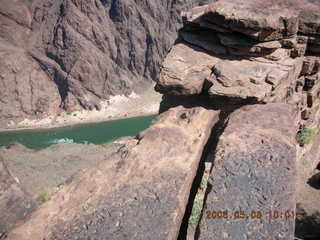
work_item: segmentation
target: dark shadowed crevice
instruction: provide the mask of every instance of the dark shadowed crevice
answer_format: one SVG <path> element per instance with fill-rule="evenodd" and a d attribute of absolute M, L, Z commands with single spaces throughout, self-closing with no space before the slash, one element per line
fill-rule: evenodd
<path fill-rule="evenodd" d="M 320 212 L 316 212 L 311 215 L 308 215 L 306 211 L 298 204 L 297 207 L 297 215 L 296 220 L 295 235 L 297 239 L 312 240 L 316 240 L 320 239 Z"/>
<path fill-rule="evenodd" d="M 209 138 L 203 150 L 202 155 L 195 178 L 190 191 L 188 202 L 181 225 L 178 237 L 179 240 L 183 240 L 187 238 L 189 221 L 196 196 L 205 172 L 206 165 L 206 161 L 212 162 L 213 160 L 208 158 L 209 155 L 214 155 L 215 150 L 219 140 L 220 135 L 222 134 L 228 122 L 229 115 L 237 109 L 245 105 L 250 105 L 259 103 L 253 98 L 241 99 L 217 96 L 209 96 L 205 91 L 199 95 L 181 96 L 164 94 L 163 96 L 159 111 L 161 113 L 178 106 L 182 106 L 186 108 L 201 107 L 211 110 L 220 111 L 218 122 L 213 127 Z M 202 215 L 202 209 L 201 211 L 200 220 Z M 195 229 L 197 231 L 197 225 Z M 212 169 L 211 165 L 210 172 Z"/>
<path fill-rule="evenodd" d="M 64 103 L 70 90 L 69 84 L 67 79 L 60 73 L 55 69 L 49 69 L 49 68 L 45 62 L 44 62 L 39 58 L 35 56 L 32 56 L 32 57 L 39 65 L 43 71 L 47 74 L 49 78 L 51 78 L 56 85 L 58 89 L 60 97 L 61 97 L 61 102 Z"/>
<path fill-rule="evenodd" d="M 193 183 L 191 188 L 188 202 L 183 220 L 180 229 L 178 240 L 183 240 L 187 239 L 189 221 L 196 196 L 198 190 L 201 184 L 202 179 L 204 175 L 205 167 L 205 163 L 210 153 L 214 152 L 218 142 L 220 136 L 223 132 L 227 124 L 230 113 L 234 111 L 238 107 L 234 106 L 235 107 L 227 110 L 221 110 L 219 116 L 219 120 L 213 127 L 209 138 L 204 148 L 202 155 L 196 175 Z M 201 215 L 200 218 L 201 220 Z"/>

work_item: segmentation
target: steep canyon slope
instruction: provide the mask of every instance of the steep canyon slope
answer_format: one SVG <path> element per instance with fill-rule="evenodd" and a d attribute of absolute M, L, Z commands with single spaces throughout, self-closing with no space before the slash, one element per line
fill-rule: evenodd
<path fill-rule="evenodd" d="M 128 95 L 133 91 L 139 94 L 155 80 L 162 60 L 176 39 L 177 29 L 181 26 L 180 11 L 208 1 L 178 1 L 168 0 L 164 1 L 118 0 L 30 0 L 26 1 L 16 0 L 0 0 L 0 120 L 1 128 L 5 128 L 9 122 L 15 123 L 23 119 L 42 118 L 48 116 L 54 116 L 62 110 L 72 111 L 78 109 L 100 109 L 100 101 L 115 95 Z"/>

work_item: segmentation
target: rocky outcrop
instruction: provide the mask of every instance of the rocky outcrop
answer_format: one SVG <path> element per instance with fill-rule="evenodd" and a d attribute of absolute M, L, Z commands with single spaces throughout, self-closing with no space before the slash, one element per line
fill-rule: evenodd
<path fill-rule="evenodd" d="M 296 150 L 294 138 L 295 132 L 294 112 L 292 106 L 285 104 L 268 104 L 242 107 L 231 114 L 227 125 L 219 139 L 218 147 L 215 149 L 214 166 L 208 181 L 208 190 L 202 218 L 199 228 L 198 239 L 294 239 L 296 180 Z"/>
<path fill-rule="evenodd" d="M 25 118 L 41 118 L 57 114 L 62 108 L 71 111 L 78 109 L 100 109 L 99 102 L 115 95 L 129 95 L 132 91 L 139 93 L 156 78 L 161 61 L 176 38 L 176 33 L 181 23 L 180 12 L 193 6 L 208 1 L 202 0 L 177 2 L 169 0 L 164 2 L 154 1 L 131 1 L 68 0 L 51 1 L 47 0 L 19 1 L 2 0 L 0 6 L 0 109 L 0 122 L 3 127 L 9 123 L 14 123 Z"/>
<path fill-rule="evenodd" d="M 259 102 L 272 102 L 286 100 L 291 93 L 287 91 L 293 85 L 300 74 L 305 51 L 311 51 L 310 41 L 315 38 L 305 25 L 309 25 L 301 13 L 302 6 L 300 2 L 295 5 L 287 5 L 283 3 L 276 4 L 271 1 L 226 1 L 218 1 L 209 5 L 195 8 L 184 14 L 185 27 L 180 31 L 180 42 L 175 45 L 165 60 L 160 74 L 156 90 L 165 93 L 183 95 L 206 93 L 215 96 L 225 96 L 238 99 L 249 99 Z M 309 10 L 317 14 L 318 5 L 307 2 L 303 10 Z M 257 13 L 254 9 L 264 9 Z"/>
<path fill-rule="evenodd" d="M 184 26 L 179 33 L 179 38 L 164 61 L 155 90 L 174 98 L 208 96 L 208 102 L 213 101 L 221 107 L 236 103 L 263 103 L 267 105 L 241 108 L 230 115 L 229 120 L 217 143 L 212 143 L 213 164 L 206 195 L 191 199 L 193 206 L 187 215 L 189 226 L 197 225 L 194 219 L 201 219 L 199 225 L 193 230 L 188 230 L 188 239 L 294 239 L 294 224 L 297 220 L 299 237 L 303 237 L 301 226 L 307 225 L 308 219 L 320 219 L 314 217 L 320 206 L 314 203 L 319 196 L 311 190 L 313 177 L 308 180 L 310 186 L 306 184 L 307 175 L 312 176 L 319 161 L 318 145 L 319 141 L 319 66 L 318 45 L 320 4 L 316 1 L 263 1 L 221 0 L 208 5 L 194 8 L 190 11 L 183 13 Z M 251 215 L 252 211 L 262 213 L 261 220 L 253 220 Z M 297 186 L 295 186 L 295 168 L 296 160 L 299 167 Z M 295 220 L 296 192 L 299 196 L 297 218 Z M 286 222 L 274 220 L 273 210 Z M 202 178 L 198 193 L 204 192 Z M 310 192 L 312 196 L 304 196 Z M 237 222 L 233 217 L 239 218 Z"/>
<path fill-rule="evenodd" d="M 51 200 L 40 207 L 37 211 L 33 213 L 29 220 L 14 230 L 9 235 L 9 239 L 82 239 L 87 238 L 104 239 L 106 235 L 111 239 L 126 239 L 128 235 L 132 239 L 176 239 L 178 235 L 180 226 L 187 203 L 190 190 L 202 153 L 203 148 L 209 137 L 211 128 L 219 119 L 219 111 L 209 110 L 200 107 L 190 108 L 178 107 L 168 111 L 157 118 L 150 128 L 139 134 L 137 138 L 129 141 L 115 154 L 101 162 L 98 167 L 87 170 L 74 176 L 71 183 L 62 188 Z"/>

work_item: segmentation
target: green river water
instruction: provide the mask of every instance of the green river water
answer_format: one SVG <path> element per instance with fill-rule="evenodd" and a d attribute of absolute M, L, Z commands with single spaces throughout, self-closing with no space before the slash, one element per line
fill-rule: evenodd
<path fill-rule="evenodd" d="M 11 142 L 18 142 L 30 148 L 37 149 L 42 149 L 54 144 L 61 143 L 87 143 L 100 144 L 105 143 L 123 136 L 135 136 L 141 131 L 147 128 L 156 115 L 141 117 L 119 120 L 96 123 L 81 125 L 77 125 L 68 127 L 42 130 L 29 130 L 5 132 L 0 133 L 0 146 L 4 146 Z"/>

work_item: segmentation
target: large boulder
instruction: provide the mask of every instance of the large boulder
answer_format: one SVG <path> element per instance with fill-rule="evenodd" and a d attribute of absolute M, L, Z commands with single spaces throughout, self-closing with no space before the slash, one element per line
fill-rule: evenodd
<path fill-rule="evenodd" d="M 298 30 L 298 20 L 299 12 L 291 8 L 283 8 L 274 1 L 239 0 L 225 0 L 223 1 L 218 1 L 209 5 L 205 12 L 204 19 L 211 23 L 227 30 L 227 31 L 238 32 L 248 36 L 253 39 L 261 41 L 267 41 L 280 39 L 291 36 L 296 34 Z"/>

